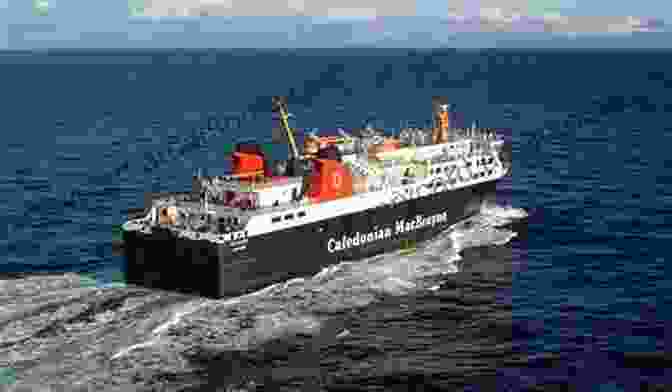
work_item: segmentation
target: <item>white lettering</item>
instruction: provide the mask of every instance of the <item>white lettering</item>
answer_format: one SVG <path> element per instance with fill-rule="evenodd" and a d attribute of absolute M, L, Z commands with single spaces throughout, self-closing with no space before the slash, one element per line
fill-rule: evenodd
<path fill-rule="evenodd" d="M 248 236 L 248 231 L 244 230 L 242 231 L 229 232 L 222 235 L 222 239 L 225 241 L 233 241 L 246 240 Z"/>
<path fill-rule="evenodd" d="M 399 234 L 405 232 L 404 223 L 403 219 L 399 221 L 395 222 L 395 230 L 397 234 Z"/>
<path fill-rule="evenodd" d="M 420 229 L 427 227 L 433 227 L 440 223 L 447 221 L 447 212 L 443 212 L 438 214 L 427 216 L 417 215 L 409 220 L 402 219 L 395 221 L 394 226 L 374 230 L 364 233 L 357 232 L 353 235 L 343 235 L 341 239 L 330 238 L 327 242 L 327 250 L 331 253 L 337 252 L 343 250 L 361 246 L 381 240 L 389 239 L 393 236 Z"/>
<path fill-rule="evenodd" d="M 329 253 L 333 253 L 337 250 L 335 250 L 335 245 L 334 245 L 336 242 L 337 241 L 332 238 L 331 237 L 328 241 L 327 248 L 329 252 Z"/>

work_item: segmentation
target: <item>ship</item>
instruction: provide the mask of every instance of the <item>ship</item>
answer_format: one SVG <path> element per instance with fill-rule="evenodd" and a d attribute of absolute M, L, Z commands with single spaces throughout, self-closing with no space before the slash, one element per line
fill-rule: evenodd
<path fill-rule="evenodd" d="M 142 213 L 127 220 L 121 227 L 124 250 L 124 275 L 127 283 L 211 298 L 220 298 L 241 295 L 284 280 L 315 274 L 325 267 L 345 261 L 353 261 L 389 252 L 407 252 L 458 222 L 477 214 L 487 203 L 496 203 L 496 183 L 511 172 L 511 144 L 496 130 L 489 128 L 453 128 L 450 107 L 445 97 L 434 97 L 432 101 L 433 124 L 423 128 L 401 128 L 390 137 L 385 131 L 369 126 L 348 130 L 339 129 L 332 136 L 305 132 L 300 136 L 290 125 L 286 97 L 272 97 L 272 141 L 287 145 L 288 158 L 272 162 L 261 143 L 250 140 L 238 140 L 231 155 L 231 170 L 217 175 L 194 174 L 190 191 L 147 195 Z"/>

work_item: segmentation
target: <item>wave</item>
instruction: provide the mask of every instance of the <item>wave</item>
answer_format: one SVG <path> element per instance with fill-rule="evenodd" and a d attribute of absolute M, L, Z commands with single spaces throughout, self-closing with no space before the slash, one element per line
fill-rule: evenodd
<path fill-rule="evenodd" d="M 456 262 L 461 259 L 460 252 L 471 247 L 491 245 L 502 246 L 516 236 L 515 232 L 499 228 L 527 216 L 525 210 L 508 207 L 488 207 L 475 217 L 454 225 L 436 238 L 419 248 L 412 254 L 390 253 L 355 262 L 343 262 L 326 268 L 310 278 L 298 278 L 275 284 L 253 293 L 225 300 L 199 300 L 186 304 L 175 310 L 172 318 L 154 329 L 147 341 L 118 351 L 112 358 L 117 359 L 129 354 L 135 349 L 159 345 L 173 345 L 175 341 L 172 336 L 196 335 L 209 337 L 201 345 L 219 350 L 249 350 L 272 339 L 292 335 L 316 334 L 328 316 L 366 306 L 385 296 L 398 296 L 415 292 L 436 290 L 438 286 L 433 278 L 459 271 Z"/>
<path fill-rule="evenodd" d="M 451 284 L 449 277 L 459 271 L 460 252 L 471 247 L 503 245 L 515 237 L 515 233 L 503 227 L 527 215 L 523 210 L 506 207 L 489 206 L 476 216 L 455 225 L 432 240 L 418 247 L 414 253 L 394 252 L 355 262 L 345 262 L 330 266 L 312 276 L 292 279 L 243 296 L 218 300 L 196 298 L 181 294 L 94 281 L 90 276 L 66 275 L 37 275 L 10 280 L 0 280 L 0 367 L 26 365 L 27 372 L 16 372 L 19 382 L 37 380 L 43 384 L 74 385 L 84 383 L 95 388 L 137 390 L 138 385 L 167 381 L 163 378 L 170 372 L 175 382 L 202 383 L 203 369 L 214 361 L 237 357 L 273 342 L 281 342 L 292 337 L 330 336 L 336 339 L 351 339 L 349 331 L 343 327 L 334 328 L 329 322 L 392 296 L 433 295 L 442 284 Z M 12 364 L 2 361 L 7 354 L 16 359 Z M 109 372 L 110 365 L 115 369 L 113 376 Z"/>

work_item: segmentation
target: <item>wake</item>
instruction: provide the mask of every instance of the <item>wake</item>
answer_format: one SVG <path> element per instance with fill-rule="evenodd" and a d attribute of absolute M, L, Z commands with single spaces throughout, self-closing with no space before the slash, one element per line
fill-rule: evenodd
<path fill-rule="evenodd" d="M 524 210 L 510 207 L 490 206 L 483 208 L 479 214 L 454 225 L 433 239 L 421 245 L 412 254 L 390 253 L 355 262 L 344 262 L 327 267 L 312 277 L 292 279 L 282 283 L 275 284 L 253 293 L 225 300 L 198 300 L 176 306 L 170 319 L 153 329 L 145 341 L 120 350 L 110 358 L 118 359 L 148 348 L 189 347 L 191 352 L 196 344 L 201 351 L 249 350 L 270 340 L 288 336 L 316 334 L 329 316 L 369 305 L 383 296 L 396 296 L 439 289 L 436 278 L 459 271 L 456 263 L 461 259 L 460 252 L 465 249 L 486 246 L 503 246 L 518 234 L 502 227 L 528 216 Z"/>

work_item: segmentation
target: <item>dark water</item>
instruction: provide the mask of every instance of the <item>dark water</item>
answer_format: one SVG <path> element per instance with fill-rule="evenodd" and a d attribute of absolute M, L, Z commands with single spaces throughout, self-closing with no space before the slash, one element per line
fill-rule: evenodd
<path fill-rule="evenodd" d="M 672 142 L 672 52 L 424 52 L 362 51 L 234 52 L 121 52 L 0 55 L 1 127 L 5 147 L 0 168 L 0 204 L 4 224 L 0 225 L 1 272 L 29 272 L 28 277 L 0 282 L 0 384 L 51 386 L 52 390 L 235 390 L 399 390 L 575 390 L 598 391 L 664 390 L 670 362 L 670 279 L 665 267 L 671 233 L 672 185 L 670 149 Z M 391 130 L 409 122 L 420 124 L 430 118 L 432 95 L 446 95 L 456 106 L 462 123 L 505 129 L 514 146 L 513 176 L 502 181 L 499 204 L 410 255 L 392 255 L 336 266 L 317 275 L 275 286 L 251 296 L 223 301 L 208 301 L 130 287 L 102 287 L 65 272 L 90 272 L 103 284 L 116 275 L 122 259 L 111 251 L 112 226 L 121 222 L 127 209 L 143 205 L 143 192 L 187 189 L 195 168 L 204 167 L 209 175 L 226 170 L 225 145 L 240 136 L 270 136 L 270 95 L 287 95 L 298 128 L 356 127 L 368 118 Z"/>

